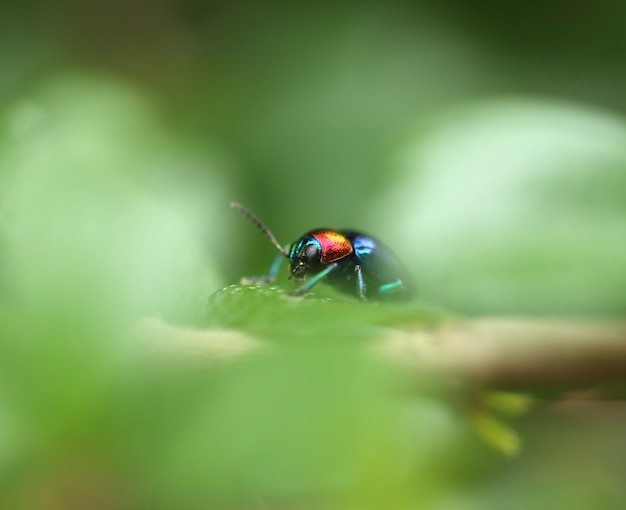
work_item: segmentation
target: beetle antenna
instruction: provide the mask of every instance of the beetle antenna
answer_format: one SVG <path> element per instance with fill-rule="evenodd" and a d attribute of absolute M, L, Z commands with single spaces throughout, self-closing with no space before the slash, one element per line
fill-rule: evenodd
<path fill-rule="evenodd" d="M 235 202 L 231 202 L 230 206 L 240 211 L 244 215 L 267 237 L 283 256 L 289 259 L 289 255 L 287 252 L 278 242 L 274 236 L 268 228 L 249 210 L 243 205 L 239 203 Z"/>

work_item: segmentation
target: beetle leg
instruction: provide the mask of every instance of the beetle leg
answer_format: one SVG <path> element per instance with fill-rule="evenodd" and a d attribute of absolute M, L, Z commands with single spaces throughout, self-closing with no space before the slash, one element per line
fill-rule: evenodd
<path fill-rule="evenodd" d="M 358 263 L 355 267 L 356 278 L 357 282 L 357 290 L 360 300 L 366 300 L 366 287 L 363 280 L 362 269 Z"/>
<path fill-rule="evenodd" d="M 303 294 L 307 292 L 314 286 L 325 278 L 328 274 L 340 265 L 336 262 L 328 265 L 326 268 L 295 290 L 295 294 L 299 295 Z"/>
<path fill-rule="evenodd" d="M 275 258 L 271 265 L 265 278 L 266 282 L 273 282 L 280 267 L 282 263 L 285 258 L 281 253 L 278 253 Z"/>
<path fill-rule="evenodd" d="M 379 295 L 383 295 L 394 291 L 394 290 L 403 288 L 404 286 L 403 282 L 399 279 L 395 281 L 394 282 L 382 285 L 378 288 L 378 293 Z"/>
<path fill-rule="evenodd" d="M 279 252 L 275 258 L 270 267 L 266 275 L 258 277 L 245 277 L 241 279 L 241 284 L 264 284 L 271 283 L 274 281 L 281 264 L 285 257 Z"/>

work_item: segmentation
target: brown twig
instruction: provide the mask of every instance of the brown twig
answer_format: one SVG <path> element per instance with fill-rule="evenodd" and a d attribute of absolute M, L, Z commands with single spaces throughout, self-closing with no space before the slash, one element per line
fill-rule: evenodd
<path fill-rule="evenodd" d="M 409 370 L 432 370 L 471 382 L 492 387 L 520 388 L 538 386 L 580 387 L 584 385 L 608 382 L 626 382 L 626 321 L 609 320 L 491 318 L 446 323 L 435 329 L 410 331 L 386 330 L 376 347 L 377 354 Z M 145 319 L 135 329 L 135 337 L 141 339 L 142 347 L 174 363 L 187 362 L 206 364 L 231 362 L 264 348 L 263 342 L 243 332 L 219 330 L 196 330 L 169 325 L 158 319 Z"/>
<path fill-rule="evenodd" d="M 448 324 L 434 330 L 407 333 L 395 332 L 382 340 L 379 352 L 399 363 L 416 367 L 425 366 L 465 379 L 490 386 L 507 387 L 524 387 L 546 385 L 576 386 L 604 382 L 626 382 L 626 321 L 607 320 L 554 319 L 492 318 L 471 320 Z"/>

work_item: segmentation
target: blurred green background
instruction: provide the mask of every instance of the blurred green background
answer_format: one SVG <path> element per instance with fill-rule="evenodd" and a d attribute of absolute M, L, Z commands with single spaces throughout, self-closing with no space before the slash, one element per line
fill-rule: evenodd
<path fill-rule="evenodd" d="M 227 205 L 232 199 L 250 206 L 285 244 L 313 227 L 357 228 L 383 239 L 413 272 L 420 306 L 440 307 L 457 315 L 624 316 L 626 303 L 626 3 L 611 0 L 593 4 L 400 1 L 308 4 L 186 1 L 82 2 L 4 1 L 0 13 L 0 508 L 569 508 L 625 508 L 626 444 L 623 438 L 626 410 L 622 404 L 551 405 L 514 423 L 526 445 L 513 462 L 476 440 L 451 396 L 397 395 L 398 377 L 363 354 L 375 330 L 369 305 L 357 306 L 342 323 L 342 309 L 311 306 L 304 311 L 246 302 L 247 297 L 208 301 L 210 295 L 244 275 L 264 274 L 274 256 L 272 245 Z M 259 331 L 246 315 L 271 318 L 261 331 L 274 350 L 229 369 L 174 374 L 151 366 L 129 347 L 128 329 L 139 317 L 158 316 L 180 325 L 218 324 Z"/>

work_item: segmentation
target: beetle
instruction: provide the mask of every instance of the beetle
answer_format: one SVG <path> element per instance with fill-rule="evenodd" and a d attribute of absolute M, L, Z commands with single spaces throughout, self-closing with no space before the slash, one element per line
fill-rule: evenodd
<path fill-rule="evenodd" d="M 317 228 L 306 233 L 288 247 L 281 246 L 271 232 L 249 209 L 237 202 L 231 202 L 231 206 L 245 215 L 269 239 L 279 252 L 265 277 L 243 280 L 252 283 L 269 283 L 273 281 L 284 258 L 289 259 L 291 276 L 300 285 L 295 291 L 295 295 L 301 295 L 309 291 L 320 282 L 325 281 L 344 292 L 357 295 L 361 300 L 408 300 L 410 295 L 406 270 L 389 248 L 369 235 L 353 230 L 334 230 L 326 228 Z"/>

